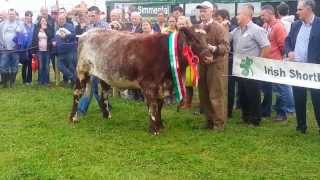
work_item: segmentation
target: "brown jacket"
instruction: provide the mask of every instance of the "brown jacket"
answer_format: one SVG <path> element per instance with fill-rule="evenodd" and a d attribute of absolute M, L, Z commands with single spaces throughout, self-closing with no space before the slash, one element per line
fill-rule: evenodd
<path fill-rule="evenodd" d="M 214 61 L 225 61 L 228 59 L 224 57 L 228 54 L 230 50 L 229 41 L 229 33 L 227 28 L 214 21 L 209 25 L 205 25 L 204 28 L 204 29 L 207 33 L 207 39 L 208 43 L 212 45 L 217 47 L 217 49 L 214 54 Z"/>

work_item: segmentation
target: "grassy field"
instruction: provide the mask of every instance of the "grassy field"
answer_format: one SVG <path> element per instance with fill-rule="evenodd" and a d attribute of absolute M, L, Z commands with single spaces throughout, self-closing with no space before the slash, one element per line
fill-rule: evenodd
<path fill-rule="evenodd" d="M 28 87 L 19 85 L 14 89 L 0 89 L 0 179 L 163 179 L 320 179 L 320 136 L 314 119 L 313 112 L 309 112 L 309 129 L 306 135 L 295 133 L 295 120 L 291 117 L 287 123 L 274 123 L 269 119 L 263 120 L 261 127 L 255 128 L 240 123 L 239 112 L 235 114 L 234 118 L 229 120 L 225 132 L 215 132 L 199 129 L 204 120 L 202 116 L 194 116 L 191 111 L 176 112 L 174 107 L 166 107 L 163 112 L 166 129 L 158 136 L 151 136 L 147 131 L 148 122 L 145 104 L 120 99 L 112 98 L 113 110 L 112 119 L 103 121 L 95 100 L 91 105 L 87 116 L 83 118 L 79 124 L 72 125 L 67 122 L 67 117 L 71 107 L 71 89 L 61 87 Z"/>

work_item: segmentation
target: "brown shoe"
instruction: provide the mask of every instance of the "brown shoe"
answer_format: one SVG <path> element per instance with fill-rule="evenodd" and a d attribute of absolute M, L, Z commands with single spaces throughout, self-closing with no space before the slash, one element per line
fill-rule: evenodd
<path fill-rule="evenodd" d="M 202 129 L 208 129 L 213 130 L 214 128 L 213 122 L 212 122 L 208 120 L 205 122 L 206 123 L 202 125 L 201 128 Z"/>

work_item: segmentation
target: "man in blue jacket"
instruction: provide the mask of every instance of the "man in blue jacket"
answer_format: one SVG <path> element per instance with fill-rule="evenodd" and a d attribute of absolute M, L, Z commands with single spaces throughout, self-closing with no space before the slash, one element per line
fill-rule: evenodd
<path fill-rule="evenodd" d="M 316 5 L 314 0 L 302 0 L 298 2 L 297 13 L 298 17 L 299 15 L 299 20 L 295 22 L 291 25 L 291 29 L 285 43 L 285 49 L 289 60 L 304 63 L 311 63 L 320 64 L 320 50 L 319 52 L 320 44 L 320 17 L 315 16 L 314 12 Z M 295 104 L 296 111 L 297 125 L 296 130 L 301 133 L 305 134 L 307 129 L 306 118 L 306 110 L 307 90 L 310 90 L 311 96 L 312 101 L 316 119 L 319 127 L 320 127 L 320 89 L 309 89 L 302 87 L 293 87 L 293 93 Z"/>
<path fill-rule="evenodd" d="M 75 80 L 75 65 L 73 55 L 74 57 L 75 36 L 75 30 L 73 25 L 69 23 L 66 22 L 66 16 L 64 15 L 59 15 L 58 20 L 58 30 L 56 31 L 54 40 L 53 45 L 56 46 L 57 51 L 58 63 L 58 68 L 62 73 L 65 78 L 67 78 L 63 80 L 71 81 L 72 86 Z"/>

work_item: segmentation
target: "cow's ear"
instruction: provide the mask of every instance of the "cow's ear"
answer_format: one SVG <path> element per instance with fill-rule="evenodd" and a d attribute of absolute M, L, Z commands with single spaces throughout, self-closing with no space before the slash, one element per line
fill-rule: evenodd
<path fill-rule="evenodd" d="M 192 28 L 189 28 L 183 27 L 179 29 L 180 33 L 184 34 L 184 35 L 187 39 L 188 40 L 193 40 L 191 41 L 197 40 L 197 39 L 194 33 L 191 29 Z"/>

